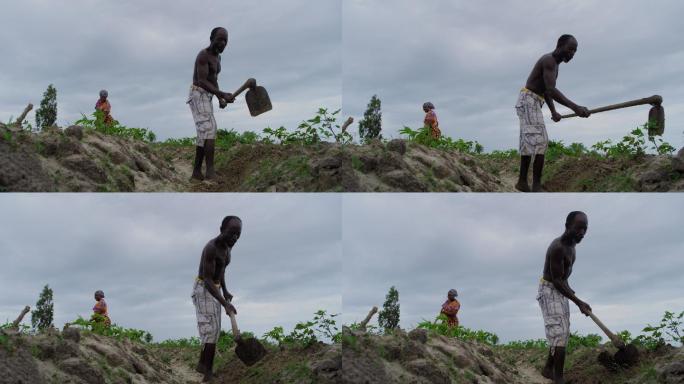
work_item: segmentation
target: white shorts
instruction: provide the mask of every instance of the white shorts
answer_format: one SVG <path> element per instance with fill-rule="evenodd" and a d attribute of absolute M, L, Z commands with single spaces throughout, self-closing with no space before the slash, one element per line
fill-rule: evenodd
<path fill-rule="evenodd" d="M 550 347 L 566 347 L 570 332 L 570 319 L 569 300 L 555 288 L 553 284 L 542 279 L 539 284 L 537 299 L 543 315 L 546 337 Z"/>
<path fill-rule="evenodd" d="M 208 139 L 215 139 L 217 134 L 217 124 L 214 117 L 212 101 L 213 95 L 202 88 L 194 85 L 191 85 L 187 103 L 190 107 L 196 127 L 197 136 L 196 145 L 200 147 L 204 147 L 204 141 Z"/>
<path fill-rule="evenodd" d="M 544 99 L 530 91 L 523 89 L 520 93 L 518 100 L 515 107 L 520 121 L 520 136 L 519 149 L 521 156 L 525 156 L 544 155 L 548 147 L 548 137 L 544 122 L 542 110 Z"/>
<path fill-rule="evenodd" d="M 211 344 L 216 344 L 218 340 L 221 327 L 221 319 L 222 307 L 220 303 L 206 288 L 204 282 L 196 279 L 193 288 L 192 299 L 195 307 L 199 334 L 202 344 L 210 343 Z"/>

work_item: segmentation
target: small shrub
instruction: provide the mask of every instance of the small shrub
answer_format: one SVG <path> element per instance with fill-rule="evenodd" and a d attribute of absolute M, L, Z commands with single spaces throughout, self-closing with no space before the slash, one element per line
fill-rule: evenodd
<path fill-rule="evenodd" d="M 474 341 L 490 345 L 496 345 L 500 339 L 496 334 L 481 330 L 472 330 L 462 326 L 452 327 L 448 325 L 446 315 L 440 314 L 433 322 L 425 320 L 418 324 L 417 328 L 426 329 L 430 331 L 444 336 L 456 338 L 461 340 Z"/>
<path fill-rule="evenodd" d="M 132 328 L 124 328 L 112 323 L 110 326 L 106 326 L 101 315 L 94 314 L 92 320 L 85 320 L 80 316 L 69 324 L 77 325 L 88 331 L 101 335 L 115 338 L 119 340 L 126 339 L 136 342 L 145 343 L 151 343 L 153 338 L 149 332 Z"/>
<path fill-rule="evenodd" d="M 485 148 L 476 141 L 466 141 L 462 139 L 453 140 L 451 137 L 442 136 L 438 139 L 435 139 L 432 135 L 429 127 L 425 126 L 416 130 L 414 130 L 406 126 L 398 132 L 401 134 L 406 135 L 409 142 L 413 142 L 433 148 L 448 149 L 456 150 L 463 153 L 474 154 L 481 154 Z"/>

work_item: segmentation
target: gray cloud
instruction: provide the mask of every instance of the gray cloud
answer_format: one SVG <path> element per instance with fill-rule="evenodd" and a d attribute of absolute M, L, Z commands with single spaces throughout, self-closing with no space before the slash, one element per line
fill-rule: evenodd
<path fill-rule="evenodd" d="M 49 283 L 55 293 L 55 322 L 58 326 L 79 316 L 89 317 L 94 290 L 101 289 L 106 293 L 113 321 L 121 325 L 150 330 L 157 340 L 195 335 L 196 329 L 190 294 L 203 246 L 216 235 L 223 215 L 236 214 L 244 219 L 243 235 L 233 251 L 233 260 L 226 275 L 229 290 L 234 294 L 240 328 L 260 334 L 279 325 L 291 330 L 296 322 L 310 319 L 316 310 L 324 309 L 337 314 L 341 309 L 341 292 L 340 197 L 332 195 L 240 195 L 157 194 L 99 195 L 52 194 L 36 195 L 6 194 L 0 197 L 1 216 L 0 262 L 3 266 L 0 276 L 0 321 L 13 319 L 24 305 L 33 305 L 43 285 Z"/>
<path fill-rule="evenodd" d="M 684 70 L 680 64 L 684 56 L 684 43 L 672 27 L 679 24 L 678 17 L 684 10 L 684 5 L 674 1 L 664 1 L 656 4 L 634 1 L 584 1 L 580 3 L 536 3 L 502 2 L 494 6 L 473 2 L 439 0 L 417 6 L 413 1 L 401 0 L 392 2 L 353 0 L 343 3 L 343 108 L 346 114 L 361 117 L 372 94 L 378 94 L 383 103 L 383 130 L 386 136 L 398 137 L 398 130 L 405 125 L 415 128 L 422 125 L 422 103 L 428 99 L 435 104 L 443 134 L 479 141 L 487 150 L 517 148 L 518 122 L 513 105 L 534 63 L 543 54 L 554 49 L 557 37 L 564 33 L 573 33 L 579 40 L 579 50 L 572 62 L 561 66 L 558 86 L 565 94 L 578 103 L 593 107 L 659 94 L 664 97 L 667 117 L 665 140 L 678 147 L 684 145 L 682 126 L 684 93 L 679 85 L 684 77 Z M 550 138 L 568 143 L 579 142 L 589 145 L 605 139 L 619 140 L 633 128 L 646 121 L 648 106 L 594 115 L 588 120 L 576 119 L 553 123 L 546 112 Z"/>
<path fill-rule="evenodd" d="M 589 233 L 577 248 L 578 257 L 570 283 L 580 297 L 590 303 L 599 317 L 612 328 L 637 333 L 648 323 L 655 323 L 666 310 L 683 311 L 681 272 L 684 266 L 680 256 L 684 250 L 677 218 L 669 213 L 683 209 L 684 201 L 677 195 L 562 195 L 523 196 L 506 194 L 461 196 L 453 195 L 345 195 L 343 206 L 343 241 L 344 267 L 343 314 L 345 322 L 359 321 L 373 305 L 381 306 L 390 286 L 395 285 L 400 293 L 403 327 L 413 327 L 424 319 L 434 320 L 449 288 L 457 288 L 462 304 L 461 323 L 467 327 L 494 331 L 504 340 L 544 338 L 543 325 L 535 297 L 547 247 L 551 241 L 562 233 L 565 217 L 571 210 L 584 210 L 589 216 Z M 597 327 L 572 306 L 572 328 L 582 333 L 601 333 Z"/>
<path fill-rule="evenodd" d="M 339 107 L 341 103 L 341 4 L 339 0 L 323 1 L 298 0 L 285 3 L 273 0 L 252 3 L 211 1 L 201 3 L 170 3 L 161 1 L 102 3 L 85 1 L 53 2 L 32 0 L 3 6 L 4 21 L 0 27 L 0 43 L 7 54 L 0 64 L 0 118 L 4 121 L 19 114 L 29 101 L 37 106 L 47 85 L 53 83 L 58 91 L 58 124 L 63 125 L 77 120 L 81 113 L 91 114 L 101 88 L 108 88 L 114 116 L 125 125 L 151 128 L 161 138 L 194 136 L 194 125 L 186 102 L 196 53 L 208 45 L 209 33 L 214 26 L 225 26 L 229 31 L 229 45 L 222 57 L 223 69 L 218 83 L 224 91 L 234 91 L 247 77 L 253 77 L 268 89 L 274 106 L 273 111 L 255 118 L 250 117 L 243 99 L 216 115 L 220 128 L 261 131 L 264 127 L 284 125 L 292 130 L 302 120 L 312 116 L 319 106 Z M 33 111 L 28 120 L 34 122 Z"/>

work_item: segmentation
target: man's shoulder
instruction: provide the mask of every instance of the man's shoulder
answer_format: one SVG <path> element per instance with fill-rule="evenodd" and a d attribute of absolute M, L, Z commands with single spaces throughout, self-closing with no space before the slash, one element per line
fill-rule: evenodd
<path fill-rule="evenodd" d="M 214 251 L 216 248 L 215 242 L 215 238 L 212 238 L 206 243 L 204 247 L 204 251 Z"/>
<path fill-rule="evenodd" d="M 550 65 L 557 66 L 558 63 L 556 61 L 552 53 L 548 53 L 541 56 L 538 61 L 541 64 L 545 66 Z"/>

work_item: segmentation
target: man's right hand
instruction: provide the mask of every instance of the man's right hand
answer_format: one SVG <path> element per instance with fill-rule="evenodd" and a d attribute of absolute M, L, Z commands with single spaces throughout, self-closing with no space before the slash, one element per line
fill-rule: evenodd
<path fill-rule="evenodd" d="M 234 306 L 230 303 L 226 303 L 226 305 L 224 306 L 226 314 L 227 314 L 229 317 L 231 312 L 236 315 L 237 313 L 237 312 Z"/>
<path fill-rule="evenodd" d="M 577 106 L 575 110 L 573 111 L 579 116 L 585 118 L 589 117 L 591 114 L 587 108 L 583 106 Z"/>
<path fill-rule="evenodd" d="M 586 316 L 589 316 L 592 310 L 590 306 L 586 303 L 582 301 L 579 301 L 579 303 L 577 303 L 577 305 L 582 313 Z"/>
<path fill-rule="evenodd" d="M 221 96 L 225 101 L 229 103 L 233 103 L 235 100 L 235 98 L 232 93 L 224 92 L 223 92 Z"/>
<path fill-rule="evenodd" d="M 552 119 L 554 122 L 558 122 L 562 119 L 561 115 L 557 112 L 552 112 Z"/>

